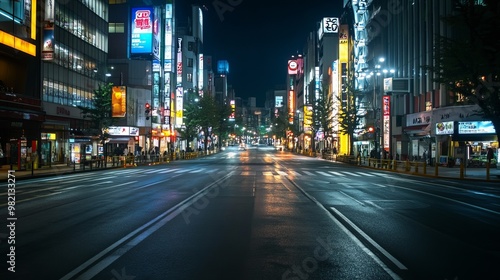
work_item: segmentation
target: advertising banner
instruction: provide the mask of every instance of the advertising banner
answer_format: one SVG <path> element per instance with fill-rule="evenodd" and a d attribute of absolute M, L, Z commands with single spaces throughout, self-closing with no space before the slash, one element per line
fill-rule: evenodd
<path fill-rule="evenodd" d="M 130 39 L 131 45 L 130 50 L 131 54 L 151 54 L 153 46 L 153 19 L 154 21 L 153 13 L 153 8 L 149 7 L 137 7 L 131 9 L 131 41 Z"/>
<path fill-rule="evenodd" d="M 390 147 L 390 96 L 385 95 L 387 96 L 383 96 L 382 104 L 383 108 L 382 107 L 383 117 L 383 146 L 386 151 L 389 151 Z"/>
<path fill-rule="evenodd" d="M 459 122 L 458 127 L 458 133 L 461 134 L 492 134 L 496 133 L 496 131 L 492 122 L 490 121 L 473 121 L 469 122 Z"/>
<path fill-rule="evenodd" d="M 113 86 L 112 91 L 112 117 L 125 117 L 126 113 L 126 87 L 124 86 Z"/>
<path fill-rule="evenodd" d="M 54 58 L 54 50 L 55 46 L 54 37 L 54 28 L 53 24 L 46 24 L 43 30 L 43 39 L 42 44 L 43 42 L 41 59 L 45 61 L 52 61 Z"/>
<path fill-rule="evenodd" d="M 454 133 L 454 123 L 453 121 L 450 121 L 446 122 L 440 122 L 436 124 L 436 135 L 450 135 Z"/>

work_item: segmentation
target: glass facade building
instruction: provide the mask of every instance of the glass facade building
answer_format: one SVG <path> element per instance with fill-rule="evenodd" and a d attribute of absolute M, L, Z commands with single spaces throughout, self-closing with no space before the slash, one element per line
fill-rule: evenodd
<path fill-rule="evenodd" d="M 46 0 L 43 13 L 42 40 L 41 70 L 42 80 L 42 94 L 43 108 L 46 113 L 46 120 L 42 126 L 41 137 L 41 164 L 50 164 L 56 162 L 65 162 L 74 160 L 73 156 L 79 153 L 79 142 L 90 144 L 94 141 L 87 130 L 89 124 L 82 117 L 78 106 L 92 107 L 92 99 L 94 90 L 101 84 L 106 83 L 108 42 L 108 1 L 102 0 L 82 0 L 76 1 L 54 0 Z M 96 156 L 97 151 L 93 151 L 89 156 Z"/>

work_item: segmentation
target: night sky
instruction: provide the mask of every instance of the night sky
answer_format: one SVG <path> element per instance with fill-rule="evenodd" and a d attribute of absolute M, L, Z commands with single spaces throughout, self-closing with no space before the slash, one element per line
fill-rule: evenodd
<path fill-rule="evenodd" d="M 229 82 L 235 89 L 236 97 L 256 97 L 259 105 L 263 104 L 266 91 L 277 85 L 286 83 L 286 73 L 288 57 L 303 52 L 309 32 L 316 31 L 316 23 L 326 16 L 340 17 L 342 0 L 305 0 L 278 1 L 246 0 L 217 0 L 183 1 L 176 1 L 178 21 L 189 12 L 189 4 L 205 5 L 204 18 L 204 55 L 212 55 L 215 70 L 217 60 L 227 60 L 229 64 Z M 222 12 L 226 3 L 229 10 Z"/>

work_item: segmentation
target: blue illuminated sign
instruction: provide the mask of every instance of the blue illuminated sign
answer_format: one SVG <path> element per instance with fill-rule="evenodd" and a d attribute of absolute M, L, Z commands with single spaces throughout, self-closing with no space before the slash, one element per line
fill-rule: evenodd
<path fill-rule="evenodd" d="M 130 47 L 131 54 L 151 54 L 153 45 L 153 33 L 154 15 L 153 8 L 149 7 L 141 7 L 137 8 L 132 8 L 131 13 L 131 49 Z"/>

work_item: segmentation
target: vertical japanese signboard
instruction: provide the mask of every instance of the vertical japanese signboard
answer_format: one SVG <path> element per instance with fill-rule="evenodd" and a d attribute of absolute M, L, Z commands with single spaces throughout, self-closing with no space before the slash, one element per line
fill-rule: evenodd
<path fill-rule="evenodd" d="M 382 102 L 383 122 L 383 146 L 384 150 L 389 151 L 390 149 L 390 96 L 384 94 Z"/>

